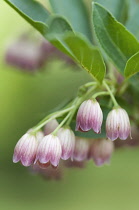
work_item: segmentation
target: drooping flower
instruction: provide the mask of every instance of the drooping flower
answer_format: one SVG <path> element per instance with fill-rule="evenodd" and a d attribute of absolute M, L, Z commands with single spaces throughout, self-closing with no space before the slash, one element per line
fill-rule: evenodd
<path fill-rule="evenodd" d="M 26 135 L 25 133 L 17 143 L 14 150 L 13 161 L 15 163 L 19 162 L 20 160 L 22 164 L 22 165 L 26 166 L 30 166 L 34 162 L 36 155 L 36 153 L 38 145 L 38 141 L 35 136 L 28 133 L 26 133 Z"/>
<path fill-rule="evenodd" d="M 129 135 L 130 135 L 131 131 L 130 123 L 129 118 L 127 113 L 124 109 L 120 108 L 116 108 L 118 109 L 113 109 L 113 110 L 109 112 L 106 122 L 106 131 L 107 137 L 113 141 L 114 140 L 118 138 L 120 138 L 122 140 L 126 140 Z"/>
<path fill-rule="evenodd" d="M 56 129 L 59 124 L 56 119 L 54 119 L 50 121 L 45 125 L 44 129 L 44 133 L 45 135 L 49 135 L 51 133 Z"/>
<path fill-rule="evenodd" d="M 75 144 L 75 136 L 72 130 L 68 128 L 63 128 L 65 127 L 61 128 L 60 128 L 57 135 L 58 135 L 61 145 L 62 149 L 62 153 L 61 157 L 63 160 L 67 160 L 68 158 L 72 158 L 74 150 Z"/>
<path fill-rule="evenodd" d="M 35 42 L 30 39 L 29 36 L 24 34 L 20 37 L 13 43 L 9 46 L 6 52 L 5 56 L 5 60 L 7 64 L 11 65 L 24 70 L 27 71 L 33 72 L 38 69 L 42 66 L 44 62 L 43 59 L 42 51 L 40 47 L 40 40 L 38 40 Z"/>
<path fill-rule="evenodd" d="M 73 155 L 73 159 L 77 161 L 83 161 L 87 159 L 89 148 L 89 142 L 86 140 L 82 138 L 77 138 L 76 136 L 75 146 Z"/>
<path fill-rule="evenodd" d="M 93 159 L 95 164 L 95 165 L 100 166 L 106 163 L 109 163 L 111 156 L 114 150 L 114 144 L 111 140 L 107 139 L 97 139 L 99 140 L 94 140 L 91 146 L 89 154 L 89 157 Z"/>
<path fill-rule="evenodd" d="M 61 156 L 62 152 L 61 145 L 60 141 L 58 137 L 51 134 L 46 136 L 40 141 L 37 151 L 35 163 L 38 161 L 41 164 L 47 164 L 45 165 L 49 166 L 49 162 L 52 166 L 56 167 L 58 166 Z"/>
<path fill-rule="evenodd" d="M 103 119 L 103 114 L 99 104 L 96 100 L 92 99 L 94 100 L 89 99 L 89 100 L 83 102 L 79 108 L 77 115 L 76 122 L 76 130 L 79 131 L 83 131 L 85 132 L 91 130 L 89 129 L 93 129 L 95 131 L 93 132 L 100 133 L 101 131 L 101 127 Z"/>

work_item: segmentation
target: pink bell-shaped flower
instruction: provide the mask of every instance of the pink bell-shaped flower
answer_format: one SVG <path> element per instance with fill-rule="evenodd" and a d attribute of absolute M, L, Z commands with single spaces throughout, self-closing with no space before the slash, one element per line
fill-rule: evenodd
<path fill-rule="evenodd" d="M 89 148 L 89 142 L 85 139 L 81 138 L 77 138 L 76 136 L 75 146 L 73 155 L 73 159 L 77 161 L 83 161 L 87 159 Z"/>
<path fill-rule="evenodd" d="M 111 156 L 114 150 L 114 144 L 111 140 L 107 139 L 97 139 L 99 140 L 94 140 L 92 146 L 91 144 L 90 152 L 89 156 L 92 158 L 93 158 L 95 165 L 100 166 L 106 163 L 109 163 Z"/>
<path fill-rule="evenodd" d="M 68 158 L 72 158 L 74 150 L 75 144 L 75 136 L 72 130 L 68 128 L 63 128 L 65 127 L 61 128 L 60 128 L 58 132 L 58 136 L 61 144 L 62 149 L 62 153 L 61 157 L 63 160 L 67 160 Z"/>
<path fill-rule="evenodd" d="M 126 140 L 131 133 L 131 130 L 129 118 L 127 113 L 124 109 L 120 108 L 116 108 L 118 109 L 113 109 L 113 110 L 109 112 L 106 122 L 106 131 L 107 137 L 113 141 L 114 140 L 118 138 L 120 138 L 122 140 Z"/>
<path fill-rule="evenodd" d="M 25 133 L 17 143 L 14 150 L 13 161 L 15 163 L 19 162 L 20 160 L 22 164 L 22 165 L 26 166 L 30 166 L 34 162 L 36 155 L 36 153 L 38 145 L 38 141 L 36 137 L 35 136 L 28 133 L 26 133 L 26 135 Z"/>
<path fill-rule="evenodd" d="M 90 129 L 94 130 L 95 133 L 100 133 L 101 131 L 101 127 L 103 119 L 103 114 L 99 104 L 95 99 L 90 99 L 88 100 L 83 102 L 80 106 L 77 114 L 76 123 L 76 129 L 77 131 L 81 131 L 85 132 L 90 130 Z"/>
<path fill-rule="evenodd" d="M 40 141 L 37 151 L 35 163 L 38 161 L 41 164 L 47 164 L 49 167 L 49 162 L 52 166 L 57 167 L 58 165 L 61 157 L 62 151 L 61 144 L 59 139 L 58 137 L 51 134 L 50 134 L 46 136 Z"/>

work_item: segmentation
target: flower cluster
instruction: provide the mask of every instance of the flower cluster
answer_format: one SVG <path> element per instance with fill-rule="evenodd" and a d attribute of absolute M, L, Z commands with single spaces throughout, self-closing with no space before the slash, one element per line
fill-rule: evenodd
<path fill-rule="evenodd" d="M 99 104 L 96 100 L 92 100 L 90 99 L 88 100 L 83 102 L 79 108 L 77 115 L 76 130 L 85 132 L 90 130 L 91 129 L 96 133 L 100 133 L 103 119 L 103 116 L 102 111 Z M 127 112 L 123 109 L 119 107 L 118 107 L 109 112 L 108 116 L 106 120 L 106 134 L 108 139 L 115 140 L 119 137 L 122 141 L 123 140 L 127 139 L 131 132 L 130 123 L 129 118 Z"/>
<path fill-rule="evenodd" d="M 17 143 L 15 147 L 13 159 L 13 162 L 16 163 L 20 161 L 25 166 L 29 166 L 33 164 L 37 164 L 45 168 L 50 165 L 54 166 L 52 167 L 57 167 L 59 163 L 60 159 L 65 160 L 70 159 L 68 158 L 74 159 L 80 161 L 87 159 L 87 153 L 89 148 L 88 143 L 81 139 L 77 140 L 75 140 L 75 136 L 73 132 L 70 128 L 63 127 L 58 130 L 57 136 L 52 134 L 53 133 L 44 136 L 42 132 L 38 132 L 34 135 L 29 131 L 25 134 L 22 137 Z M 47 132 L 49 132 L 56 123 L 56 120 L 53 120 L 49 125 L 47 124 L 45 128 L 45 133 L 48 127 Z"/>
<path fill-rule="evenodd" d="M 108 164 L 114 150 L 114 141 L 118 138 L 124 140 L 131 136 L 131 131 L 129 118 L 127 112 L 122 108 L 114 101 L 117 106 L 110 111 L 106 119 L 106 136 L 105 138 L 91 139 L 90 140 L 82 138 L 77 137 L 71 129 L 69 125 L 77 110 L 76 125 L 75 131 L 87 132 L 92 129 L 98 135 L 101 131 L 103 120 L 103 113 L 99 103 L 98 102 L 95 96 L 89 99 L 84 101 L 77 97 L 71 104 L 64 109 L 60 111 L 53 113 L 49 115 L 44 119 L 35 127 L 29 130 L 18 142 L 15 147 L 13 161 L 15 163 L 20 161 L 24 166 L 31 166 L 33 170 L 43 175 L 51 174 L 56 178 L 57 176 L 54 170 L 56 170 L 59 164 L 66 167 L 77 167 L 81 168 L 85 166 L 86 161 L 92 159 L 96 166 L 100 166 L 104 164 Z M 56 118 L 63 116 L 64 118 L 59 124 Z M 44 125 L 44 131 L 39 131 Z M 48 171 L 48 167 L 53 168 Z"/>
<path fill-rule="evenodd" d="M 88 160 L 93 159 L 95 164 L 99 166 L 98 161 L 99 163 L 101 158 L 103 164 L 110 158 L 113 151 L 113 142 L 108 140 L 92 140 L 88 141 L 87 139 L 76 137 L 71 129 L 66 127 L 61 127 L 58 132 L 56 136 L 51 133 L 47 135 L 40 131 L 35 134 L 31 134 L 32 130 L 30 130 L 25 134 L 22 137 L 17 143 L 15 147 L 13 158 L 13 162 L 16 163 L 20 161 L 24 166 L 32 166 L 32 170 L 34 170 L 42 173 L 42 169 L 47 169 L 51 165 L 55 170 L 61 161 L 67 161 L 64 165 L 68 167 L 69 164 L 77 167 L 83 164 Z M 57 121 L 53 120 L 45 126 L 45 133 L 47 128 L 48 134 L 51 129 L 52 132 L 52 127 L 55 127 L 56 123 L 58 125 Z M 54 171 L 50 169 L 45 172 Z M 106 151 L 103 151 L 103 147 L 104 149 Z M 43 173 L 44 176 L 44 170 Z"/>

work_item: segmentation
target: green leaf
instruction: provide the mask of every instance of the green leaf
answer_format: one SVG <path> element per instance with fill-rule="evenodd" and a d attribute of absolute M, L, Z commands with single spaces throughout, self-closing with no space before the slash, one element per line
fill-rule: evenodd
<path fill-rule="evenodd" d="M 94 1 L 102 5 L 110 11 L 117 20 L 121 22 L 125 22 L 126 18 L 127 18 L 128 8 L 128 4 L 127 0 L 96 0 Z"/>
<path fill-rule="evenodd" d="M 55 13 L 64 16 L 70 23 L 74 31 L 79 32 L 80 32 L 86 36 L 91 40 L 92 38 L 91 39 L 92 34 L 91 33 L 91 29 L 89 15 L 86 8 L 84 3 L 83 0 L 49 0 L 51 5 L 54 12 Z"/>
<path fill-rule="evenodd" d="M 49 14 L 47 10 L 38 2 L 33 0 L 5 0 L 5 2 L 6 2 L 14 9 L 25 19 L 34 27 L 40 32 L 43 34 L 45 34 L 47 30 L 47 28 L 46 21 L 49 16 Z"/>
<path fill-rule="evenodd" d="M 128 78 L 132 76 L 138 72 L 139 72 L 139 52 L 138 52 L 130 58 L 127 62 L 124 72 L 126 78 Z"/>
<path fill-rule="evenodd" d="M 93 7 L 93 22 L 95 30 L 96 35 L 100 44 L 109 57 L 113 62 L 119 69 L 122 73 L 124 69 L 127 61 L 132 55 L 139 51 L 139 43 L 136 39 L 121 23 L 117 22 L 115 18 L 103 7 L 99 4 L 94 2 Z"/>
<path fill-rule="evenodd" d="M 97 47 L 93 47 L 89 41 L 83 36 L 79 34 L 74 34 L 73 32 L 69 32 L 62 36 L 53 37 L 52 35 L 48 37 L 49 41 L 55 46 L 62 51 L 68 55 L 81 65 L 84 69 L 92 75 L 97 81 L 102 82 L 103 78 L 104 80 L 105 72 L 105 65 L 102 58 L 100 53 Z"/>
<path fill-rule="evenodd" d="M 70 31 L 74 30 L 72 28 L 65 18 L 61 17 L 61 16 L 56 15 L 51 17 L 50 17 L 48 21 L 49 29 L 47 32 L 46 37 L 50 36 L 52 35 L 53 37 L 56 36 L 60 35 L 69 31 Z"/>
<path fill-rule="evenodd" d="M 138 2 L 135 0 L 130 0 L 129 3 L 129 15 L 127 23 L 126 21 L 126 26 L 128 30 L 132 32 L 136 37 L 138 40 L 139 38 L 139 2 Z"/>
<path fill-rule="evenodd" d="M 71 31 L 72 29 L 70 25 L 67 21 L 67 20 L 60 16 L 54 15 L 56 16 L 51 16 L 47 11 L 41 4 L 36 1 L 32 0 L 4 0 L 15 10 L 26 20 L 39 31 L 40 31 L 43 36 L 46 37 L 46 34 L 61 34 L 67 31 Z M 49 32 L 48 30 L 49 27 Z"/>
<path fill-rule="evenodd" d="M 88 39 L 78 34 L 74 34 L 73 32 L 68 32 L 73 30 L 70 25 L 66 19 L 60 16 L 55 16 L 51 17 L 47 16 L 47 12 L 45 10 L 41 5 L 36 2 L 32 0 L 5 0 L 6 2 L 10 3 L 11 6 L 29 22 L 38 30 L 43 34 L 45 38 L 46 38 L 55 46 L 60 50 L 68 55 L 81 65 L 84 69 L 90 73 L 97 81 L 102 82 L 103 79 L 105 75 L 105 65 L 102 58 L 98 48 L 92 46 Z"/>

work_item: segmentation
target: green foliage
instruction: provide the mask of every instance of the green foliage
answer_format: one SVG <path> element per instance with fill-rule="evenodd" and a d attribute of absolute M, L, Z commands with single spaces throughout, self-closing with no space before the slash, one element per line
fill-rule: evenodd
<path fill-rule="evenodd" d="M 72 28 L 70 24 L 64 17 L 55 15 L 57 16 L 48 15 L 47 9 L 46 11 L 45 8 L 35 1 L 29 0 L 30 1 L 24 0 L 26 1 L 22 0 L 20 2 L 17 0 L 4 0 L 8 3 L 20 14 L 33 26 L 38 30 L 40 31 L 42 35 L 46 38 L 55 46 L 60 50 L 68 55 L 81 65 L 88 72 L 98 81 L 101 83 L 105 75 L 105 66 L 103 60 L 99 51 L 98 48 L 92 46 L 92 45 L 85 36 L 71 32 L 67 34 L 67 32 L 72 31 Z M 79 13 L 80 15 L 79 14 L 78 21 L 80 16 L 81 19 L 81 13 Z M 81 4 L 81 8 L 83 8 L 82 2 Z M 79 5 L 79 1 L 75 3 L 77 4 L 78 3 Z"/>
<path fill-rule="evenodd" d="M 91 45 L 92 36 L 89 15 L 84 4 L 83 0 L 49 0 L 54 14 L 50 14 L 45 7 L 42 6 L 38 1 L 32 0 L 4 0 L 37 30 L 50 42 L 61 51 L 69 56 L 92 76 L 96 80 L 101 84 L 105 76 L 106 68 L 102 57 L 98 47 Z M 139 42 L 134 36 L 134 35 L 139 39 L 139 34 L 138 30 L 139 26 L 138 19 L 138 12 L 139 4 L 130 1 L 130 8 L 129 17 L 127 21 L 128 8 L 127 4 L 127 0 L 104 0 L 96 0 L 93 3 L 93 13 L 92 17 L 95 33 L 100 45 L 104 51 L 120 71 L 125 73 L 127 79 L 139 71 Z M 105 130 L 105 124 L 106 116 L 109 110 L 106 108 L 103 110 L 104 114 L 104 122 L 102 128 L 102 133 L 98 135 L 91 131 L 87 133 L 76 132 L 76 135 L 92 138 L 101 138 L 106 137 Z M 125 23 L 127 19 L 126 27 L 133 33 L 129 32 L 124 25 L 119 22 Z"/>
<path fill-rule="evenodd" d="M 49 16 L 49 14 L 47 10 L 39 3 L 37 1 L 31 0 L 4 0 L 14 9 L 27 21 L 40 32 L 43 34 L 46 33 L 48 26 L 46 25 L 46 21 Z"/>
<path fill-rule="evenodd" d="M 83 34 L 91 40 L 92 39 L 91 36 L 92 36 L 91 31 L 91 27 L 88 13 L 84 3 L 83 0 L 49 0 L 53 11 L 55 13 L 64 16 L 70 23 L 74 31 L 79 32 Z"/>
<path fill-rule="evenodd" d="M 93 22 L 96 34 L 96 35 L 101 46 L 114 63 L 119 69 L 122 73 L 124 69 L 126 64 L 126 63 L 130 57 L 139 51 L 139 44 L 135 37 L 120 23 L 116 21 L 116 19 L 103 7 L 99 4 L 94 2 L 93 7 Z"/>
<path fill-rule="evenodd" d="M 49 23 L 49 26 L 48 33 L 45 35 L 48 40 L 61 51 L 66 54 L 70 56 L 74 61 L 78 63 L 98 81 L 100 82 L 104 79 L 105 73 L 105 65 L 103 61 L 103 59 L 97 47 L 94 47 L 87 39 L 87 38 L 79 33 L 71 32 L 72 30 L 71 26 L 68 23 L 64 18 L 57 16 L 53 17 Z"/>
<path fill-rule="evenodd" d="M 126 24 L 127 29 L 133 33 L 137 38 L 138 40 L 139 38 L 139 1 L 135 0 L 130 0 L 129 3 L 129 13 L 128 17 L 129 16 L 127 21 Z"/>
<path fill-rule="evenodd" d="M 51 39 L 49 36 L 49 39 L 53 45 L 54 45 L 59 49 L 70 56 L 77 62 L 86 70 L 97 80 L 101 83 L 105 75 L 105 65 L 102 58 L 100 53 L 97 47 L 93 47 L 85 37 L 79 34 L 71 32 L 68 33 L 62 36 L 52 37 L 51 35 Z"/>
<path fill-rule="evenodd" d="M 44 34 L 45 37 L 49 39 L 48 37 L 51 36 L 49 37 L 53 36 L 53 37 L 55 36 L 56 37 L 61 34 L 65 33 L 69 31 L 72 31 L 73 30 L 69 23 L 66 20 L 66 19 L 60 16 L 55 15 L 55 16 L 50 17 L 48 21 L 49 29 L 46 34 Z"/>
<path fill-rule="evenodd" d="M 128 61 L 126 65 L 125 70 L 124 72 L 126 77 L 128 78 L 132 76 L 136 73 L 139 72 L 139 52 L 137 53 L 131 57 Z"/>
<path fill-rule="evenodd" d="M 125 22 L 127 17 L 128 11 L 128 0 L 96 0 L 94 1 L 102 5 L 110 11 L 117 20 L 123 23 Z"/>

